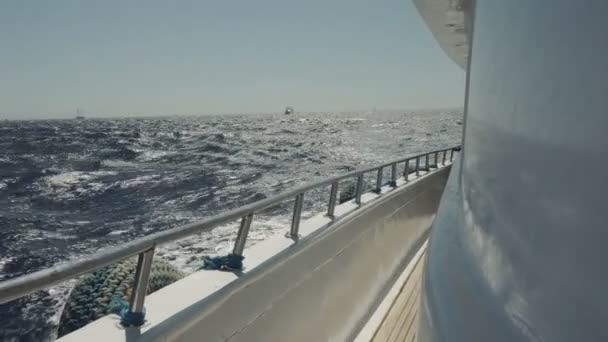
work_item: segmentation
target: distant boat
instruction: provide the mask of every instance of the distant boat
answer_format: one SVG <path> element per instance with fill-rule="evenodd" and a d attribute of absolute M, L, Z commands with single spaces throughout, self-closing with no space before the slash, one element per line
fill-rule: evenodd
<path fill-rule="evenodd" d="M 79 120 L 84 120 L 85 118 L 86 117 L 82 114 L 84 114 L 84 110 L 80 108 L 77 108 L 76 113 L 77 114 L 76 119 Z"/>
<path fill-rule="evenodd" d="M 293 108 L 291 107 L 286 107 L 284 114 L 287 115 L 292 114 L 293 112 Z"/>

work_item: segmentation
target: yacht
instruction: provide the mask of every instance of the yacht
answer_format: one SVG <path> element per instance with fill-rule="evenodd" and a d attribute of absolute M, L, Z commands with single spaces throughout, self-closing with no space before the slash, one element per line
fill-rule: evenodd
<path fill-rule="evenodd" d="M 80 109 L 82 108 L 77 108 L 76 113 L 77 113 L 76 120 L 84 120 L 85 118 L 84 114 L 84 110 Z"/>

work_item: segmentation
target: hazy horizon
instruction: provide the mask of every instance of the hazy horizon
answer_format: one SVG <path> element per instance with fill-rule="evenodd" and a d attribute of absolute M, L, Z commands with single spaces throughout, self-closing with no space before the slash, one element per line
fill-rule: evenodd
<path fill-rule="evenodd" d="M 193 117 L 222 116 L 260 115 L 264 115 L 283 114 L 281 109 L 276 111 L 246 112 L 229 112 L 207 113 L 178 113 L 129 115 L 129 114 L 119 115 L 121 114 L 105 115 L 101 114 L 85 113 L 80 114 L 87 119 L 117 119 L 140 118 L 144 119 L 151 118 Z M 447 107 L 425 108 L 413 108 L 407 109 L 389 108 L 385 109 L 381 108 L 376 108 L 376 112 L 381 113 L 388 113 L 401 112 L 406 113 L 427 112 L 450 111 L 462 111 L 464 107 Z M 78 114 L 76 113 L 70 114 L 60 117 L 41 117 L 29 118 L 25 117 L 19 118 L 11 118 L 5 117 L 0 112 L 0 119 L 4 120 L 15 121 L 46 120 L 73 120 Z M 321 113 L 342 114 L 354 114 L 375 112 L 372 108 L 371 110 L 351 110 L 329 111 L 294 111 L 293 115 L 304 114 L 317 114 Z"/>
<path fill-rule="evenodd" d="M 300 112 L 345 112 L 370 111 L 374 108 L 392 110 L 456 109 L 462 107 L 464 95 L 464 72 L 443 53 L 424 24 L 410 0 L 386 0 L 375 2 L 338 0 L 328 3 L 321 1 L 297 2 L 273 0 L 234 3 L 181 1 L 166 3 L 161 1 L 137 2 L 108 1 L 100 3 L 61 0 L 57 1 L 16 1 L 0 3 L 0 70 L 4 71 L 0 83 L 0 119 L 74 118 L 77 108 L 83 108 L 85 116 L 105 117 L 244 114 L 279 112 L 290 105 Z"/>

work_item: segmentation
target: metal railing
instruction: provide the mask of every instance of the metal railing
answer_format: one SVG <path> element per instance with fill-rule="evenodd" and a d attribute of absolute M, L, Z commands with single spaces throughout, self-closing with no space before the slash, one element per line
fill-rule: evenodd
<path fill-rule="evenodd" d="M 331 185 L 329 200 L 326 215 L 334 219 L 340 181 L 351 178 L 356 178 L 355 203 L 360 206 L 362 194 L 364 193 L 364 174 L 377 171 L 375 192 L 380 193 L 383 185 L 384 170 L 390 166 L 391 180 L 388 184 L 393 187 L 397 186 L 397 165 L 404 163 L 403 179 L 409 182 L 409 174 L 414 173 L 419 177 L 421 169 L 421 159 L 425 158 L 425 165 L 428 171 L 434 165 L 429 163 L 432 155 L 435 162 L 434 167 L 439 168 L 440 153 L 443 166 L 449 156 L 449 162 L 453 161 L 455 151 L 460 151 L 460 147 L 456 146 L 393 161 L 376 166 L 358 170 L 301 186 L 284 193 L 214 216 L 202 221 L 178 227 L 143 237 L 108 250 L 96 253 L 83 259 L 69 262 L 0 283 L 0 305 L 34 292 L 96 270 L 102 267 L 122 261 L 138 254 L 138 260 L 129 309 L 134 313 L 142 313 L 155 247 L 161 244 L 170 242 L 212 229 L 219 225 L 231 222 L 240 218 L 241 221 L 232 253 L 241 256 L 245 247 L 249 230 L 255 213 L 276 205 L 287 199 L 295 198 L 291 227 L 287 236 L 297 242 L 305 192 L 323 186 Z M 411 171 L 409 167 L 415 161 L 415 168 Z"/>

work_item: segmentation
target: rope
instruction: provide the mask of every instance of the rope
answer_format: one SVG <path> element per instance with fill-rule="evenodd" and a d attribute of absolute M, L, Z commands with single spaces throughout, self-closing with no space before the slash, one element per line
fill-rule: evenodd
<path fill-rule="evenodd" d="M 244 268 L 242 262 L 244 258 L 242 255 L 229 254 L 224 256 L 215 256 L 217 257 L 206 256 L 203 258 L 204 264 L 200 269 L 211 270 L 222 270 L 226 271 L 241 270 Z"/>
<path fill-rule="evenodd" d="M 112 307 L 111 311 L 116 314 L 120 316 L 121 320 L 121 325 L 125 327 L 140 326 L 144 324 L 145 320 L 145 308 L 140 312 L 131 312 L 129 308 L 129 304 L 124 300 L 120 297 L 114 296 L 112 299 Z"/>

